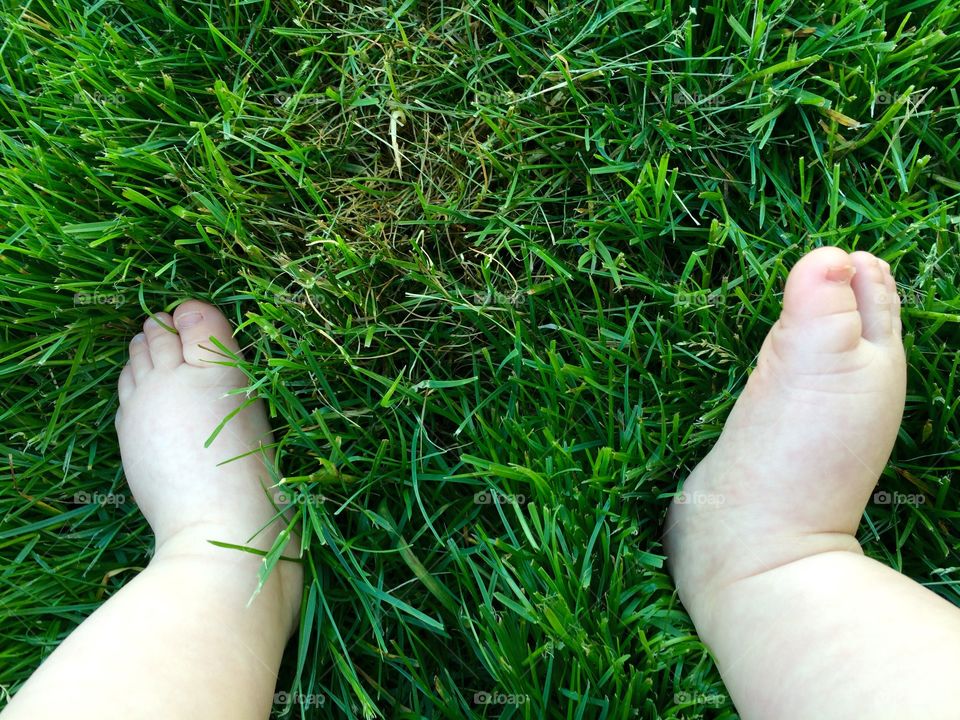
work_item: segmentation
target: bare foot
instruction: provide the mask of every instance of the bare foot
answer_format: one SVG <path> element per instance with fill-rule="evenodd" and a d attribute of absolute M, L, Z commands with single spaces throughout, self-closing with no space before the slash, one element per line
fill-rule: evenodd
<path fill-rule="evenodd" d="M 234 391 L 248 383 L 237 369 L 220 364 L 226 359 L 209 338 L 213 337 L 231 353 L 239 353 L 228 322 L 216 308 L 192 299 L 178 307 L 173 317 L 160 312 L 130 344 L 130 359 L 119 380 L 120 407 L 116 420 L 125 473 L 135 499 L 156 534 L 157 551 L 145 569 L 130 580 L 72 632 L 26 682 L 2 713 L 4 720 L 42 720 L 67 717 L 96 720 L 194 718 L 214 720 L 261 720 L 272 713 L 278 671 L 285 646 L 296 624 L 302 591 L 302 569 L 298 563 L 281 561 L 261 584 L 257 574 L 263 566 L 261 555 L 211 544 L 210 539 L 263 550 L 271 547 L 287 525 L 268 498 L 271 435 L 262 404 Z M 179 333 L 165 329 L 160 323 L 177 328 Z"/>
<path fill-rule="evenodd" d="M 130 343 L 130 359 L 119 378 L 120 407 L 116 420 L 125 474 L 135 499 L 156 534 L 158 557 L 176 554 L 205 554 L 224 562 L 234 562 L 255 573 L 259 559 L 254 555 L 211 545 L 211 540 L 268 550 L 284 527 L 266 491 L 273 483 L 268 469 L 273 460 L 271 432 L 262 403 L 234 391 L 248 383 L 240 370 L 222 365 L 231 359 L 210 340 L 211 336 L 231 352 L 240 355 L 230 324 L 217 308 L 192 299 L 177 308 L 173 316 L 159 312 Z M 301 569 L 297 563 L 281 561 L 277 569 L 293 628 L 301 593 Z"/>
<path fill-rule="evenodd" d="M 807 254 L 790 273 L 785 290 L 783 313 L 766 338 L 753 371 L 714 448 L 694 470 L 670 509 L 667 538 L 673 571 L 681 598 L 696 622 L 702 618 L 709 593 L 736 580 L 830 549 L 860 552 L 855 535 L 862 513 L 891 452 L 901 418 L 905 394 L 905 359 L 900 335 L 899 300 L 888 264 L 864 252 L 848 253 L 828 246 Z"/>
<path fill-rule="evenodd" d="M 804 257 L 788 275 L 782 315 L 767 337 L 757 363 L 714 448 L 695 469 L 670 508 L 665 539 L 670 565 L 681 598 L 704 642 L 711 648 L 731 698 L 743 720 L 837 720 L 855 717 L 890 720 L 905 718 L 954 719 L 960 706 L 960 610 L 926 588 L 864 555 L 854 536 L 863 511 L 888 458 L 898 430 L 905 398 L 905 365 L 896 288 L 888 266 L 868 253 L 821 247 Z"/>

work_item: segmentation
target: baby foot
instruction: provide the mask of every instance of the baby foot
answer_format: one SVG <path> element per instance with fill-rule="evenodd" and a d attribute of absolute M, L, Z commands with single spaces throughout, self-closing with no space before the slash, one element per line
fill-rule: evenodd
<path fill-rule="evenodd" d="M 248 383 L 240 370 L 221 364 L 231 359 L 209 339 L 213 337 L 232 354 L 241 354 L 228 321 L 215 307 L 191 299 L 178 307 L 172 316 L 161 312 L 146 321 L 142 332 L 130 341 L 130 358 L 119 378 L 120 407 L 116 419 L 124 470 L 134 498 L 156 535 L 157 556 L 174 553 L 204 554 L 223 560 L 259 561 L 256 556 L 211 545 L 210 540 L 268 550 L 284 526 L 264 489 L 273 484 L 268 468 L 273 459 L 271 432 L 262 403 L 232 392 Z M 281 561 L 276 568 L 291 612 L 299 606 L 301 570 L 297 563 Z"/>
<path fill-rule="evenodd" d="M 888 459 L 900 423 L 905 397 L 905 359 L 900 335 L 899 300 L 888 264 L 865 252 L 849 253 L 827 246 L 807 254 L 790 272 L 785 289 L 782 314 L 763 344 L 756 365 L 715 446 L 691 474 L 670 508 L 665 538 L 672 571 L 681 599 L 708 645 L 711 641 L 710 611 L 715 594 L 732 583 L 816 554 L 838 550 L 861 553 L 854 536 L 865 506 Z"/>

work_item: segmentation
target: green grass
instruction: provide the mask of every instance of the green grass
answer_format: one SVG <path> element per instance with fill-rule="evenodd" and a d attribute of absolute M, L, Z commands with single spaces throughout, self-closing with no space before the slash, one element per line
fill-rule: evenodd
<path fill-rule="evenodd" d="M 321 708 L 276 706 L 278 717 L 735 718 L 716 669 L 680 605 L 663 564 L 660 526 L 676 485 L 714 443 L 778 307 L 787 268 L 819 244 L 871 250 L 892 263 L 901 287 L 910 371 L 906 417 L 882 487 L 926 498 L 922 505 L 870 505 L 860 533 L 867 551 L 960 605 L 958 329 L 960 325 L 960 9 L 951 0 L 790 2 L 666 4 L 659 0 L 530 3 L 500 0 L 391 3 L 3 0 L 0 30 L 0 406 L 5 477 L 0 502 L 0 686 L 12 694 L 64 636 L 147 562 L 152 538 L 134 503 L 76 502 L 79 493 L 127 495 L 112 420 L 127 341 L 146 316 L 194 295 L 217 303 L 240 328 L 251 386 L 268 405 L 277 440 L 279 470 L 318 502 L 301 504 L 307 583 L 299 635 L 291 644 L 278 689 L 325 698 Z M 477 691 L 525 696 L 522 704 L 476 704 Z M 477 492 L 514 496 L 512 502 L 478 504 Z"/>

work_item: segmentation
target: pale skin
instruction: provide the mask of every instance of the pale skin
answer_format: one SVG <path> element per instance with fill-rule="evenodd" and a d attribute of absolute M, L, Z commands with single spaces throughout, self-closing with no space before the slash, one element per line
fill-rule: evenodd
<path fill-rule="evenodd" d="M 960 716 L 960 610 L 920 584 L 865 556 L 855 538 L 858 524 L 892 450 L 905 402 L 905 364 L 896 286 L 888 264 L 867 253 L 821 247 L 804 257 L 789 274 L 781 318 L 769 333 L 752 374 L 715 447 L 689 477 L 668 515 L 666 538 L 670 566 L 682 600 L 703 640 L 711 648 L 732 699 L 743 720 L 846 720 L 850 718 L 953 720 Z"/>
<path fill-rule="evenodd" d="M 717 444 L 685 483 L 683 501 L 673 503 L 667 520 L 666 547 L 680 596 L 699 632 L 714 653 L 732 699 L 744 720 L 956 718 L 960 701 L 960 611 L 919 584 L 864 556 L 854 537 L 861 516 L 891 450 L 903 410 L 905 370 L 896 287 L 888 266 L 870 255 L 825 247 L 808 254 L 789 274 L 782 315 L 765 342 L 755 369 Z M 217 467 L 220 462 L 269 445 L 271 438 L 263 407 L 257 402 L 236 415 L 208 449 L 202 446 L 214 428 L 242 399 L 225 393 L 247 384 L 237 370 L 212 364 L 223 360 L 208 341 L 210 335 L 237 352 L 229 323 L 214 307 L 188 300 L 174 314 L 155 317 L 180 331 L 173 335 L 151 320 L 130 346 L 130 360 L 120 377 L 117 426 L 127 480 L 157 539 L 156 555 L 146 568 L 70 635 L 15 696 L 1 720 L 60 718 L 267 718 L 283 646 L 295 627 L 302 580 L 298 564 L 284 561 L 250 604 L 260 559 L 211 545 L 210 539 L 266 549 L 285 525 L 264 492 L 270 451 Z"/>
<path fill-rule="evenodd" d="M 209 339 L 212 335 L 233 352 L 239 352 L 230 325 L 217 309 L 197 301 L 186 301 L 171 315 L 159 312 L 130 343 L 130 358 L 119 379 L 120 408 L 116 422 L 126 477 L 135 499 L 156 534 L 156 551 L 148 566 L 77 628 L 37 670 L 2 713 L 3 720 L 88 719 L 185 719 L 264 720 L 270 713 L 282 651 L 297 622 L 303 574 L 297 562 L 283 561 L 254 598 L 261 556 L 211 545 L 210 539 L 266 551 L 286 525 L 268 497 L 271 433 L 262 404 L 253 403 L 230 420 L 208 449 L 203 444 L 222 420 L 248 398 L 226 393 L 247 384 L 239 370 L 218 365 L 226 359 Z M 284 555 L 295 555 L 298 539 L 293 534 Z M 217 465 L 250 452 L 244 459 Z M 163 328 L 161 323 L 179 330 L 176 334 Z"/>

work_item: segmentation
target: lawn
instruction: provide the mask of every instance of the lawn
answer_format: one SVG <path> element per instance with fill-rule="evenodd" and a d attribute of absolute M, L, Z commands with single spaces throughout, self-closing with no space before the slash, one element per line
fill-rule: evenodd
<path fill-rule="evenodd" d="M 71 630 L 148 562 L 152 538 L 125 485 L 113 423 L 126 344 L 146 316 L 193 296 L 217 303 L 238 326 L 251 392 L 266 401 L 277 439 L 278 473 L 296 486 L 307 582 L 300 627 L 282 667 L 275 717 L 736 718 L 719 675 L 674 593 L 660 539 L 665 511 L 679 483 L 715 441 L 779 306 L 786 271 L 806 251 L 821 244 L 873 251 L 893 265 L 900 286 L 910 371 L 906 414 L 894 454 L 879 483 L 891 498 L 916 495 L 922 502 L 872 502 L 859 532 L 866 551 L 960 605 L 960 393 L 956 384 L 960 359 L 960 7 L 949 0 L 665 3 L 660 0 L 565 2 L 458 0 L 451 2 L 3 0 L 0 39 L 0 407 L 4 469 L 0 507 L 0 696 L 14 691 Z M 313 705 L 283 703 L 288 693 L 314 698 Z"/>

